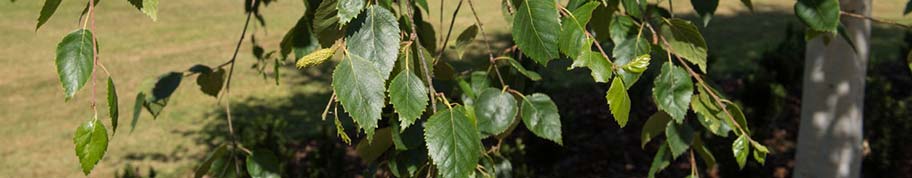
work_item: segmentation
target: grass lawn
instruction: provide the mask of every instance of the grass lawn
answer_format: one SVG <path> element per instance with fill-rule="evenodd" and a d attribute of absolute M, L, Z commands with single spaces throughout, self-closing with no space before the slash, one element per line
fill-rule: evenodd
<path fill-rule="evenodd" d="M 196 140 L 202 136 L 197 133 L 205 123 L 225 121 L 207 114 L 219 108 L 219 103 L 213 98 L 200 93 L 193 77 L 185 79 L 161 116 L 155 120 L 144 112 L 135 130 L 130 133 L 129 124 L 132 114 L 132 106 L 137 89 L 145 80 L 169 71 L 182 71 L 195 64 L 218 65 L 229 59 L 243 24 L 244 17 L 241 1 L 197 0 L 160 2 L 158 22 L 154 22 L 124 1 L 103 1 L 98 7 L 95 33 L 101 46 L 100 60 L 115 77 L 121 110 L 120 126 L 117 135 L 112 138 L 108 152 L 92 173 L 91 177 L 111 177 L 128 164 L 141 167 L 144 171 L 153 166 L 162 177 L 188 177 L 206 151 Z M 72 136 L 77 126 L 91 118 L 91 82 L 72 100 L 64 103 L 62 90 L 58 82 L 53 61 L 55 46 L 63 36 L 79 27 L 78 15 L 84 6 L 84 1 L 64 1 L 53 18 L 37 32 L 33 29 L 43 1 L 37 0 L 11 2 L 0 0 L 0 70 L 4 73 L 0 80 L 0 136 L 0 177 L 83 177 L 73 150 Z M 755 1 L 756 10 L 752 14 L 736 0 L 723 0 L 716 17 L 708 28 L 702 29 L 710 46 L 710 52 L 726 63 L 739 64 L 738 60 L 754 58 L 780 40 L 786 23 L 791 22 L 798 24 L 791 12 L 792 0 Z M 283 84 L 277 86 L 270 80 L 264 80 L 248 67 L 254 63 L 249 42 L 245 42 L 240 54 L 232 92 L 233 101 L 241 101 L 247 98 L 282 98 L 298 93 L 330 93 L 328 83 L 301 84 L 307 77 L 294 72 L 285 72 Z M 302 1 L 286 0 L 267 7 L 264 11 L 268 26 L 251 28 L 260 43 L 269 50 L 276 49 L 283 35 L 302 14 Z M 494 51 L 499 51 L 509 44 L 509 26 L 501 15 L 499 1 L 487 0 L 476 0 L 478 11 L 486 31 L 496 43 Z M 874 16 L 899 19 L 905 0 L 877 0 L 874 7 Z M 889 48 L 889 44 L 900 40 L 900 33 L 884 29 L 882 34 L 875 29 L 873 44 Z M 455 24 L 453 38 L 474 21 L 465 5 Z M 675 11 L 678 15 L 693 18 L 688 1 L 675 1 Z M 440 40 L 445 34 L 435 13 L 431 13 L 428 19 L 435 27 Z M 444 20 L 447 25 L 457 1 L 447 1 Z M 485 52 L 478 37 L 468 51 L 476 54 Z M 104 75 L 99 75 L 96 80 L 99 84 L 97 95 L 104 95 Z M 439 1 L 430 1 L 433 12 L 437 12 Z M 99 110 L 104 112 L 104 100 L 99 96 Z M 101 112 L 98 117 L 108 123 L 106 113 Z M 319 112 L 309 111 L 311 117 L 319 117 Z M 324 105 L 325 99 L 313 105 Z"/>

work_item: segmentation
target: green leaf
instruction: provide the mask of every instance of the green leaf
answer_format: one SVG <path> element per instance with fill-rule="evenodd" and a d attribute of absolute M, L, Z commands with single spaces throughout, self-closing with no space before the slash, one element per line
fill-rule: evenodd
<path fill-rule="evenodd" d="M 707 46 L 702 36 L 697 28 L 687 20 L 679 19 L 669 19 L 662 27 L 662 37 L 666 38 L 671 49 L 665 49 L 674 54 L 679 56 L 692 63 L 697 65 L 703 72 L 706 72 L 707 59 Z"/>
<path fill-rule="evenodd" d="M 594 11 L 592 17 L 590 21 L 590 30 L 593 34 L 596 40 L 604 43 L 610 41 L 610 26 L 612 19 L 614 19 L 615 13 L 618 9 L 619 0 L 607 0 L 603 1 L 603 5 L 597 7 Z"/>
<path fill-rule="evenodd" d="M 385 128 L 377 129 L 376 133 L 376 139 L 368 140 L 361 140 L 357 145 L 355 149 L 363 162 L 368 163 L 373 163 L 388 150 L 393 145 L 392 138 L 391 129 L 388 127 Z"/>
<path fill-rule="evenodd" d="M 200 73 L 197 78 L 196 82 L 202 92 L 210 96 L 217 97 L 219 93 L 223 86 L 225 74 L 225 70 L 219 68 L 214 71 Z"/>
<path fill-rule="evenodd" d="M 687 113 L 693 92 L 693 84 L 689 75 L 685 70 L 671 63 L 664 63 L 661 72 L 656 78 L 654 82 L 653 95 L 657 105 L 661 110 L 665 111 L 678 123 L 682 123 L 684 118 Z"/>
<path fill-rule="evenodd" d="M 108 139 L 105 127 L 101 121 L 96 118 L 82 124 L 77 128 L 73 139 L 75 147 L 75 151 L 84 174 L 87 175 L 91 172 L 97 163 L 104 157 L 108 144 Z"/>
<path fill-rule="evenodd" d="M 247 171 L 252 178 L 280 178 L 280 166 L 279 161 L 275 154 L 271 151 L 263 149 L 255 149 L 251 155 L 247 157 L 246 161 L 246 165 Z"/>
<path fill-rule="evenodd" d="M 223 157 L 223 156 L 227 151 L 227 145 L 223 144 L 222 145 L 216 148 L 213 152 L 209 154 L 200 166 L 196 169 L 194 174 L 194 178 L 201 178 L 205 176 L 209 171 L 212 166 L 213 162 L 218 158 Z"/>
<path fill-rule="evenodd" d="M 315 11 L 313 19 L 313 32 L 318 39 L 319 43 L 324 47 L 328 47 L 333 45 L 336 41 L 341 38 L 343 34 L 339 23 L 338 12 L 337 8 L 338 0 L 323 0 L 319 5 Z"/>
<path fill-rule="evenodd" d="M 133 6 L 148 16 L 154 21 L 157 21 L 157 7 L 159 3 L 159 0 L 128 0 Z"/>
<path fill-rule="evenodd" d="M 334 48 L 326 48 L 318 50 L 317 50 L 297 60 L 296 64 L 295 66 L 300 69 L 308 67 L 315 66 L 319 64 L 321 64 L 332 57 L 335 53 L 336 49 Z"/>
<path fill-rule="evenodd" d="M 494 88 L 487 88 L 480 94 L 474 104 L 474 113 L 477 118 L 478 123 L 478 127 L 482 134 L 487 135 L 497 135 L 504 132 L 511 124 L 511 123 L 517 115 L 519 108 L 513 95 L 504 91 Z"/>
<path fill-rule="evenodd" d="M 515 69 L 520 73 L 525 76 L 534 81 L 538 81 L 542 79 L 540 75 L 534 71 L 528 70 L 520 63 L 511 57 L 503 56 L 504 57 L 499 57 L 495 59 L 506 59 L 514 69 Z"/>
<path fill-rule="evenodd" d="M 79 29 L 68 34 L 58 45 L 56 51 L 56 57 L 55 61 L 59 79 L 65 91 L 65 100 L 69 100 L 74 96 L 76 92 L 80 90 L 91 77 L 94 68 L 93 61 L 94 56 L 92 48 L 92 43 L 93 35 L 91 31 L 84 29 Z"/>
<path fill-rule="evenodd" d="M 763 164 L 765 164 L 765 159 L 768 152 L 769 154 L 769 151 L 767 147 L 755 141 L 751 141 L 751 144 L 753 148 L 756 148 L 753 151 L 753 155 L 755 160 L 762 165 Z"/>
<path fill-rule="evenodd" d="M 45 2 L 40 13 L 36 27 L 36 31 L 52 17 L 59 6 L 61 2 L 61 0 L 45 0 Z"/>
<path fill-rule="evenodd" d="M 346 45 L 350 53 L 362 57 L 373 64 L 378 71 L 378 75 L 383 82 L 387 80 L 394 66 L 398 53 L 400 40 L 398 24 L 394 15 L 389 11 L 381 7 L 371 6 L 365 10 L 365 12 L 350 24 L 348 34 L 346 38 Z"/>
<path fill-rule="evenodd" d="M 552 0 L 523 0 L 523 2 L 516 10 L 512 29 L 513 39 L 516 43 L 517 47 L 525 54 L 540 64 L 545 65 L 551 60 L 558 57 L 558 41 L 560 30 L 559 15 L 556 6 L 556 2 Z"/>
<path fill-rule="evenodd" d="M 562 146 L 561 125 L 560 117 L 557 107 L 548 95 L 537 93 L 525 97 L 522 103 L 522 118 L 525 126 L 537 136 L 543 138 L 553 141 Z"/>
<path fill-rule="evenodd" d="M 817 31 L 835 33 L 839 25 L 840 13 L 839 0 L 798 0 L 794 7 L 795 15 L 811 29 Z"/>
<path fill-rule="evenodd" d="M 369 140 L 373 137 L 374 129 L 378 127 L 377 122 L 380 118 L 381 110 L 385 104 L 385 98 L 384 93 L 385 89 L 383 80 L 379 78 L 380 74 L 375 65 L 369 61 L 351 52 L 347 58 L 338 64 L 333 73 L 333 77 L 332 86 L 337 95 L 339 101 L 357 124 L 359 128 L 364 130 Z"/>
<path fill-rule="evenodd" d="M 401 129 L 405 129 L 414 123 L 424 112 L 427 107 L 429 99 L 428 90 L 419 77 L 414 74 L 411 70 L 404 70 L 390 81 L 389 90 L 390 102 L 399 116 L 399 120 L 401 123 Z"/>
<path fill-rule="evenodd" d="M 302 16 L 297 22 L 295 26 L 290 29 L 285 35 L 280 43 L 280 52 L 283 58 L 294 52 L 294 58 L 295 60 L 299 59 L 312 52 L 320 47 L 319 41 L 312 32 L 310 22 L 307 16 Z M 337 31 L 339 29 L 332 29 Z"/>
<path fill-rule="evenodd" d="M 645 54 L 639 56 L 632 61 L 624 65 L 623 64 L 623 69 L 628 72 L 634 73 L 635 74 L 639 74 L 644 72 L 648 67 L 650 63 L 651 58 L 649 54 Z"/>
<path fill-rule="evenodd" d="M 364 7 L 365 5 L 365 0 L 339 0 L 337 7 L 338 13 L 339 23 L 345 25 L 354 18 L 357 17 Z"/>
<path fill-rule="evenodd" d="M 670 122 L 671 118 L 667 113 L 660 111 L 652 115 L 645 123 L 642 130 L 641 137 L 641 148 L 645 148 L 645 146 L 650 140 L 659 135 L 664 133 L 669 122 Z"/>
<path fill-rule="evenodd" d="M 749 153 L 749 139 L 747 135 L 742 135 L 736 139 L 733 143 L 732 148 L 733 153 L 740 168 L 741 168 L 742 170 L 746 163 L 747 157 Z"/>
<path fill-rule="evenodd" d="M 132 133 L 135 128 L 139 118 L 143 105 L 145 102 L 145 97 L 146 99 L 145 93 L 141 92 L 138 92 L 136 97 L 133 109 L 133 117 L 131 123 L 131 127 L 130 132 Z"/>
<path fill-rule="evenodd" d="M 704 94 L 701 88 L 701 94 L 695 95 L 692 99 L 691 103 L 691 107 L 697 115 L 697 120 L 708 130 L 712 133 L 719 136 L 727 137 L 732 128 L 725 122 L 728 118 L 719 107 L 712 102 L 707 94 Z"/>
<path fill-rule="evenodd" d="M 590 69 L 592 78 L 597 82 L 606 83 L 611 79 L 612 73 L 612 63 L 599 52 L 588 50 L 580 51 L 580 56 L 576 57 L 571 65 L 568 69 L 571 69 L 579 67 L 586 67 Z"/>
<path fill-rule="evenodd" d="M 656 153 L 655 157 L 654 157 L 649 170 L 648 175 L 649 178 L 654 178 L 656 173 L 657 173 L 669 166 L 671 164 L 672 158 L 671 154 L 668 150 L 668 145 L 664 143 L 659 147 L 659 148 Z"/>
<path fill-rule="evenodd" d="M 911 72 L 912 70 L 912 51 L 911 49 L 907 55 L 906 60 L 908 66 Z M 910 2 L 912 2 L 911 0 Z"/>
<path fill-rule="evenodd" d="M 118 103 L 118 99 L 116 89 L 112 78 L 110 76 L 107 81 L 107 102 L 109 110 L 109 117 L 111 118 L 112 130 L 112 135 L 116 134 L 116 131 L 118 126 L 119 112 Z"/>
<path fill-rule="evenodd" d="M 484 91 L 486 89 L 490 88 L 491 83 L 486 72 L 482 71 L 475 71 L 470 74 L 471 82 L 472 91 L 476 96 L 481 95 Z"/>
<path fill-rule="evenodd" d="M 573 57 L 580 56 L 580 51 L 588 51 L 591 47 L 593 40 L 586 33 L 586 28 L 592 15 L 592 13 L 599 4 L 598 2 L 592 1 L 572 11 L 571 15 L 566 16 L 561 19 L 562 24 L 561 25 L 562 30 L 559 39 L 559 48 L 566 56 Z"/>
<path fill-rule="evenodd" d="M 716 164 L 716 160 L 714 156 L 708 148 L 706 148 L 700 136 L 696 136 L 695 138 L 694 136 L 693 146 L 696 151 L 696 152 L 703 160 L 707 167 L 707 168 L 712 169 Z M 694 135 L 698 135 L 700 134 L 696 134 Z"/>
<path fill-rule="evenodd" d="M 669 122 L 666 128 L 665 132 L 666 136 L 666 140 L 669 146 L 669 150 L 672 152 L 673 158 L 676 158 L 682 154 L 689 149 L 694 136 L 694 132 L 692 128 L 685 124 L 677 124 L 673 122 Z"/>
<path fill-rule="evenodd" d="M 606 94 L 606 98 L 610 108 L 611 113 L 621 128 L 625 126 L 628 121 L 628 118 L 630 110 L 630 99 L 627 92 L 626 88 L 620 78 L 614 78 L 610 87 Z"/>
<path fill-rule="evenodd" d="M 634 20 L 628 16 L 615 16 L 609 25 L 610 29 L 611 39 L 614 44 L 614 48 L 612 50 L 612 56 L 616 65 L 623 66 L 633 61 L 640 56 L 650 54 L 650 45 L 648 42 L 640 32 L 639 26 L 636 26 Z M 617 74 L 621 78 L 628 89 L 633 86 L 640 76 L 640 74 L 635 73 L 624 70 L 616 70 Z"/>
<path fill-rule="evenodd" d="M 715 12 L 719 4 L 719 0 L 691 0 L 691 3 L 694 9 L 697 14 L 701 19 L 704 27 L 707 26 Z M 749 3 L 749 0 L 745 0 L 748 1 Z"/>
<path fill-rule="evenodd" d="M 643 15 L 646 8 L 648 4 L 646 0 L 620 0 L 627 14 L 634 17 L 638 18 L 642 18 Z"/>
<path fill-rule="evenodd" d="M 731 103 L 726 105 L 726 108 L 734 119 L 742 128 L 746 130 L 748 136 L 751 132 L 747 124 L 745 116 L 742 111 L 740 107 L 735 104 Z M 741 135 L 740 131 L 736 131 L 736 135 L 737 134 Z M 731 124 L 731 128 L 737 128 L 736 126 L 732 125 Z M 723 115 L 724 117 L 728 117 L 727 115 Z M 723 114 L 725 113 L 720 113 Z"/>
<path fill-rule="evenodd" d="M 464 56 L 465 49 L 474 39 L 476 36 L 478 32 L 478 28 L 477 26 L 473 24 L 473 25 L 469 27 L 462 31 L 458 37 L 454 47 L 457 53 L 458 58 L 462 60 L 463 54 Z"/>
<path fill-rule="evenodd" d="M 446 110 L 442 110 L 430 117 L 425 124 L 425 139 L 427 142 L 428 153 L 433 163 L 439 171 L 437 176 L 446 177 L 468 177 L 470 173 L 474 172 L 476 164 L 482 152 L 482 146 L 479 132 L 472 122 L 466 117 L 465 110 L 462 106 L 457 106 Z"/>

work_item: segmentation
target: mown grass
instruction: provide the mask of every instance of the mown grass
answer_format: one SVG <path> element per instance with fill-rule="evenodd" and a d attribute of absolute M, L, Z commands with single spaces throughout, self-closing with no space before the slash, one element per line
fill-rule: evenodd
<path fill-rule="evenodd" d="M 104 1 L 98 7 L 95 32 L 101 45 L 100 60 L 114 76 L 120 97 L 121 119 L 117 135 L 113 137 L 107 154 L 94 170 L 91 177 L 111 177 L 128 163 L 145 169 L 152 167 L 165 177 L 187 177 L 206 150 L 196 140 L 202 136 L 193 133 L 209 122 L 223 122 L 222 118 L 214 118 L 208 113 L 222 105 L 213 98 L 200 93 L 192 78 L 185 79 L 161 117 L 154 120 L 144 112 L 135 131 L 130 132 L 129 124 L 135 93 L 143 81 L 168 71 L 182 71 L 195 64 L 218 65 L 229 59 L 244 20 L 241 1 L 194 0 L 160 2 L 158 22 L 153 22 L 124 1 Z M 83 1 L 64 1 L 57 13 L 43 28 L 36 32 L 34 27 L 42 2 L 37 0 L 12 2 L 0 0 L 0 89 L 0 143 L 0 177 L 82 177 L 72 146 L 72 135 L 77 125 L 92 118 L 91 98 L 92 86 L 88 85 L 72 101 L 64 102 L 53 62 L 55 45 L 67 33 L 82 26 L 77 17 L 84 6 Z M 719 70 L 736 70 L 744 64 L 738 61 L 754 58 L 781 39 L 785 24 L 799 22 L 791 13 L 792 0 L 755 1 L 756 10 L 752 13 L 735 0 L 723 0 L 717 14 L 710 26 L 702 29 L 710 46 L 711 53 L 726 64 Z M 241 52 L 232 92 L 232 101 L 240 101 L 247 97 L 262 98 L 282 98 L 298 93 L 323 93 L 329 90 L 326 83 L 303 86 L 288 82 L 303 77 L 294 72 L 285 72 L 284 76 L 291 79 L 276 87 L 272 81 L 263 79 L 247 66 L 253 65 L 249 42 L 245 42 Z M 282 36 L 303 13 L 301 1 L 280 1 L 264 10 L 268 26 L 251 28 L 259 42 L 268 49 L 275 49 Z M 496 44 L 493 50 L 497 53 L 510 44 L 509 26 L 501 15 L 499 1 L 476 1 L 479 15 L 489 37 Z M 438 17 L 439 1 L 430 1 L 432 13 L 427 16 L 436 29 L 440 40 L 444 35 L 457 1 L 448 1 L 443 14 L 445 25 L 441 25 Z M 880 0 L 874 3 L 874 16 L 899 19 L 903 0 Z M 455 23 L 452 38 L 474 22 L 466 3 Z M 886 30 L 881 33 L 875 32 L 874 46 L 890 47 L 890 43 L 899 40 L 899 32 Z M 674 11 L 678 15 L 693 18 L 688 1 L 676 1 Z M 486 56 L 479 36 L 469 50 L 469 56 Z M 104 95 L 103 80 L 105 76 L 99 70 L 97 95 Z M 104 101 L 99 97 L 99 110 L 104 111 Z M 101 112 L 98 117 L 107 121 L 105 112 Z"/>

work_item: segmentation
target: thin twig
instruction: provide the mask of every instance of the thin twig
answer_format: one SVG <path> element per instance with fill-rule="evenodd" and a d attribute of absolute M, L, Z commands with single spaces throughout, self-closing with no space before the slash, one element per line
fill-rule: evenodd
<path fill-rule="evenodd" d="M 912 26 L 911 26 L 907 24 L 903 24 L 893 21 L 884 20 L 860 14 L 853 13 L 844 11 L 840 11 L 840 14 L 844 16 L 856 18 L 865 20 L 869 20 L 875 22 L 884 24 L 893 25 L 909 29 L 912 29 Z"/>
<path fill-rule="evenodd" d="M 89 16 L 88 21 L 91 21 L 91 33 L 93 33 L 92 37 L 92 41 L 93 65 L 98 66 L 98 55 L 97 57 L 98 51 L 96 38 L 95 31 L 95 21 L 94 10 L 95 12 L 94 4 L 94 0 L 89 0 Z M 91 105 L 93 112 L 97 115 L 96 86 L 97 81 L 95 79 L 97 68 L 93 67 L 91 76 L 92 84 L 92 96 Z M 97 117 L 94 118 L 97 120 Z"/>
<path fill-rule="evenodd" d="M 440 46 L 440 49 L 437 54 L 435 58 L 436 59 L 441 59 L 441 58 L 445 51 L 447 47 L 447 45 L 451 36 L 455 21 L 456 16 L 457 18 L 458 13 L 460 10 L 464 0 L 460 0 L 458 3 L 456 8 L 453 13 L 450 24 L 448 27 L 448 30 L 443 42 L 442 46 Z"/>
<path fill-rule="evenodd" d="M 225 108 L 230 140 L 231 140 L 233 148 L 232 151 L 236 150 L 240 148 L 237 141 L 233 127 L 232 120 L 231 105 L 230 92 L 230 88 L 233 74 L 236 63 L 236 59 L 241 46 L 244 40 L 253 13 L 248 12 L 243 29 L 237 44 L 233 53 L 232 57 L 229 61 L 230 65 L 228 76 L 226 80 L 225 91 L 222 95 L 226 97 L 226 103 Z M 239 160 L 235 156 L 235 161 L 236 173 L 240 174 L 240 169 Z M 255 4 L 257 0 L 250 0 L 253 2 L 250 4 Z"/>
<path fill-rule="evenodd" d="M 431 104 L 432 112 L 436 114 L 437 110 L 435 96 L 436 91 L 433 85 L 433 80 L 430 75 L 429 69 L 423 53 L 422 47 L 420 43 L 413 43 L 417 45 L 416 51 L 418 51 L 418 55 L 419 61 L 422 67 L 423 72 L 425 79 L 427 82 Z M 407 11 L 408 19 L 407 17 L 408 22 L 412 24 L 411 27 L 410 41 L 416 41 L 420 40 L 417 34 L 416 22 L 414 24 L 414 17 L 413 13 L 412 4 L 410 0 L 406 0 Z"/>
<path fill-rule="evenodd" d="M 479 29 L 482 34 L 482 38 L 486 46 L 486 50 L 489 56 L 489 61 L 492 66 L 494 66 L 496 62 L 493 53 L 491 49 L 493 49 L 488 39 L 482 23 L 477 13 L 472 0 L 468 0 L 469 5 L 477 25 Z M 495 72 L 498 79 L 501 84 L 501 86 L 506 86 L 506 85 L 500 72 L 498 68 L 494 67 Z"/>

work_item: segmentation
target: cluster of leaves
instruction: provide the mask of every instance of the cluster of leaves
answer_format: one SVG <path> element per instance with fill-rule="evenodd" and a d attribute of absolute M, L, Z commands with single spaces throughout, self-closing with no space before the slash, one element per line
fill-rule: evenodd
<path fill-rule="evenodd" d="M 251 37 L 258 63 L 253 67 L 264 75 L 268 60 L 272 60 L 277 84 L 279 67 L 293 52 L 296 66 L 304 68 L 320 64 L 341 52 L 341 59 L 332 73 L 333 97 L 323 118 L 332 106 L 342 107 L 365 137 L 356 147 L 366 162 L 385 162 L 393 175 L 406 177 L 429 173 L 444 177 L 497 176 L 494 160 L 504 160 L 498 152 L 499 141 L 508 136 L 521 122 L 535 135 L 562 145 L 560 116 L 557 107 L 548 95 L 541 93 L 526 94 L 509 87 L 500 74 L 499 65 L 507 65 L 530 80 L 540 80 L 541 76 L 518 62 L 525 58 L 545 67 L 552 60 L 568 59 L 574 61 L 568 70 L 583 68 L 590 70 L 594 82 L 610 83 L 606 98 L 616 122 L 623 128 L 628 122 L 631 102 L 627 92 L 651 66 L 661 66 L 653 84 L 653 99 L 660 110 L 647 120 L 642 133 L 642 146 L 664 133 L 665 141 L 660 143 L 649 173 L 650 178 L 688 151 L 693 161 L 696 152 L 709 168 L 715 165 L 715 158 L 703 144 L 699 128 L 713 135 L 727 137 L 733 131 L 736 138 L 732 144 L 732 154 L 743 168 L 751 151 L 756 161 L 763 163 L 770 150 L 750 137 L 750 130 L 738 105 L 724 97 L 701 77 L 707 70 L 707 45 L 696 26 L 645 0 L 571 0 L 565 5 L 552 0 L 502 0 L 504 14 L 512 26 L 512 36 L 517 47 L 496 58 L 489 50 L 490 67 L 458 75 L 442 56 L 446 51 L 451 26 L 439 50 L 434 29 L 421 17 L 430 10 L 425 0 L 305 0 L 306 11 L 281 42 L 279 51 L 266 52 Z M 184 77 L 197 75 L 197 83 L 204 94 L 218 97 L 229 82 L 234 63 L 234 57 L 229 62 L 215 67 L 197 65 L 184 72 L 170 72 L 147 82 L 136 98 L 132 124 L 134 128 L 142 108 L 157 118 Z M 57 48 L 57 69 L 67 101 L 90 80 L 98 63 L 97 44 L 92 33 L 84 27 L 65 36 Z M 249 176 L 258 177 L 277 177 L 282 171 L 274 153 L 257 149 L 250 151 L 233 143 L 215 149 L 197 170 L 196 176 L 213 175 L 219 177 Z M 77 155 L 86 175 L 106 152 L 108 140 L 107 129 L 96 117 L 78 127 L 74 139 Z M 796 14 L 816 35 L 839 32 L 839 0 L 799 0 L 795 7 Z M 485 35 L 480 22 L 461 32 L 454 47 L 459 58 L 479 32 Z M 691 1 L 704 26 L 709 24 L 719 0 Z M 117 97 L 113 80 L 108 77 L 108 101 L 113 135 L 116 131 L 118 114 Z M 158 0 L 128 0 L 132 5 L 156 21 Z M 37 29 L 51 18 L 61 0 L 46 0 L 38 19 Z M 265 25 L 259 8 L 273 1 L 245 1 L 246 13 Z M 452 93 L 438 93 L 434 88 L 435 81 L 457 81 L 458 89 Z M 347 143 L 351 143 L 337 113 L 332 111 L 340 138 Z M 239 161 L 245 158 L 247 172 L 231 171 Z M 83 14 L 91 16 L 96 0 L 89 2 Z M 484 139 L 498 140 L 498 144 L 485 149 Z M 694 177 L 698 176 L 697 165 L 691 160 Z M 652 60 L 653 56 L 665 56 L 668 60 Z M 494 76 L 500 81 L 498 87 L 492 86 Z M 752 8 L 750 0 L 741 0 L 747 7 Z M 471 0 L 459 0 L 469 2 L 473 15 L 475 10 Z M 389 127 L 379 128 L 386 119 Z M 449 101 L 453 98 L 461 99 L 461 103 Z M 226 65 L 231 65 L 226 79 Z"/>

